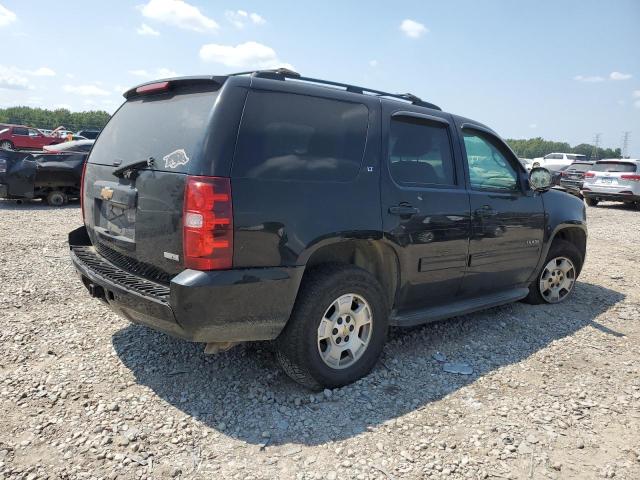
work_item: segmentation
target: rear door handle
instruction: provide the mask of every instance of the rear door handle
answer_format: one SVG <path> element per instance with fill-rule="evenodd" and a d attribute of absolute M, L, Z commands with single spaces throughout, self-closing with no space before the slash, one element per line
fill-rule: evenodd
<path fill-rule="evenodd" d="M 475 210 L 475 214 L 478 216 L 482 217 L 493 216 L 497 215 L 497 211 L 492 208 L 492 207 L 488 205 L 485 205 Z"/>
<path fill-rule="evenodd" d="M 412 216 L 418 214 L 419 210 L 415 207 L 408 205 L 399 205 L 397 206 L 393 206 L 388 209 L 389 213 L 394 215 L 405 216 Z"/>

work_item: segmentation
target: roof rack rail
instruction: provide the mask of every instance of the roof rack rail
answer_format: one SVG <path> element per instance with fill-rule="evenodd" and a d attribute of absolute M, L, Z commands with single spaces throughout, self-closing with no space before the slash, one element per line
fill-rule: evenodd
<path fill-rule="evenodd" d="M 398 94 L 390 93 L 373 89 L 342 83 L 302 76 L 297 72 L 284 68 L 276 68 L 278 69 L 246 71 L 230 74 L 231 76 L 250 75 L 254 77 L 265 78 L 277 80 L 286 80 L 287 78 L 300 81 L 343 88 L 349 92 L 361 94 L 372 94 L 377 96 L 393 98 L 408 101 L 414 105 L 425 107 L 438 110 L 442 110 L 439 106 L 425 101 L 410 93 Z"/>

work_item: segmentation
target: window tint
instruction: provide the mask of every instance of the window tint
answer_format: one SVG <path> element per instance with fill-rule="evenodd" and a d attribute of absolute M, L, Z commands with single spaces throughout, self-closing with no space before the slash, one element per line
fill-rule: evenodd
<path fill-rule="evenodd" d="M 570 164 L 569 170 L 572 171 L 580 172 L 584 172 L 588 171 L 592 169 L 592 164 L 588 163 L 575 163 L 571 165 Z"/>
<path fill-rule="evenodd" d="M 16 135 L 28 135 L 28 129 L 23 127 L 14 127 L 13 130 L 13 134 Z"/>
<path fill-rule="evenodd" d="M 567 154 L 567 159 L 572 160 L 586 160 L 586 156 L 585 155 L 577 154 Z"/>
<path fill-rule="evenodd" d="M 39 132 L 37 130 L 33 129 L 29 129 L 28 132 L 29 136 L 39 136 Z"/>
<path fill-rule="evenodd" d="M 469 171 L 469 175 L 471 187 L 475 189 L 480 189 L 503 190 L 514 191 L 518 190 L 518 175 L 515 169 L 509 162 L 506 157 L 493 143 L 489 138 L 479 133 L 463 132 L 465 146 Z"/>
<path fill-rule="evenodd" d="M 396 182 L 402 185 L 428 184 L 433 185 L 455 185 L 455 176 L 453 159 L 447 126 L 406 117 L 392 119 L 389 140 L 389 163 L 391 175 Z"/>
<path fill-rule="evenodd" d="M 127 101 L 116 113 L 105 127 L 95 144 L 90 156 L 90 163 L 112 165 L 115 160 L 122 160 L 122 168 L 128 164 L 153 157 L 157 160 L 155 169 L 167 169 L 167 163 L 164 157 L 179 154 L 181 162 L 170 171 L 188 172 L 193 163 L 188 161 L 200 152 L 203 137 L 205 137 L 210 115 L 217 96 L 217 91 L 197 90 L 193 87 L 176 87 L 170 93 L 137 97 Z"/>
<path fill-rule="evenodd" d="M 249 94 L 241 127 L 233 170 L 233 176 L 265 179 L 323 181 L 347 181 L 355 178 L 359 171 L 365 146 L 368 121 L 368 110 L 364 105 L 293 94 L 254 91 Z"/>
<path fill-rule="evenodd" d="M 605 172 L 636 172 L 636 166 L 634 163 L 626 162 L 616 162 L 610 161 L 608 162 L 598 162 L 594 164 L 591 168 L 592 171 Z"/>

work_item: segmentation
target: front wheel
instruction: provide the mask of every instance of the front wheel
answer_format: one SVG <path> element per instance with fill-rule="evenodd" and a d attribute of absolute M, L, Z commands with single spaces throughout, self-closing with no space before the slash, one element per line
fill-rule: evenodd
<path fill-rule="evenodd" d="M 0 142 L 0 149 L 5 150 L 10 150 L 8 151 L 14 150 L 14 146 L 11 141 L 7 140 L 3 140 L 5 141 Z"/>
<path fill-rule="evenodd" d="M 587 205 L 593 207 L 597 206 L 599 202 L 597 199 L 593 198 L 586 197 L 585 200 L 585 201 Z"/>
<path fill-rule="evenodd" d="M 353 382 L 369 373 L 379 357 L 386 340 L 389 314 L 384 292 L 377 280 L 369 272 L 353 266 L 327 265 L 309 272 L 305 277 L 292 314 L 287 325 L 276 341 L 277 357 L 281 366 L 293 380 L 311 389 L 336 388 Z"/>
<path fill-rule="evenodd" d="M 532 304 L 559 303 L 567 299 L 572 293 L 583 262 L 582 256 L 576 246 L 569 242 L 561 239 L 556 239 L 551 246 L 543 267 L 541 271 L 529 287 L 529 293 L 525 301 Z"/>

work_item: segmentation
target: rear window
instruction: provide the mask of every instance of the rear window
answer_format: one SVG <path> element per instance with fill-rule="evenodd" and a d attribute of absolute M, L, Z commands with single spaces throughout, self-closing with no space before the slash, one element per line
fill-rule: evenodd
<path fill-rule="evenodd" d="M 249 94 L 240 131 L 233 168 L 233 176 L 277 180 L 326 181 L 348 181 L 356 177 L 360 169 L 365 146 L 368 122 L 368 110 L 366 105 L 293 94 L 254 91 Z"/>
<path fill-rule="evenodd" d="M 579 155 L 571 154 L 567 154 L 567 159 L 576 161 L 577 160 L 586 160 L 586 159 L 585 155 Z"/>
<path fill-rule="evenodd" d="M 177 90 L 166 94 L 137 97 L 126 102 L 116 113 L 102 131 L 90 155 L 90 163 L 113 165 L 116 160 L 123 166 L 153 157 L 155 161 L 154 169 L 181 172 L 187 172 L 192 158 L 197 155 L 209 124 L 208 120 L 218 93 L 211 91 L 183 93 Z"/>
<path fill-rule="evenodd" d="M 590 168 L 591 171 L 606 172 L 636 172 L 636 165 L 632 163 L 626 162 L 598 162 Z"/>
<path fill-rule="evenodd" d="M 592 164 L 585 163 L 581 164 L 571 164 L 568 170 L 572 171 L 581 172 L 585 172 L 591 170 L 592 170 Z"/>

